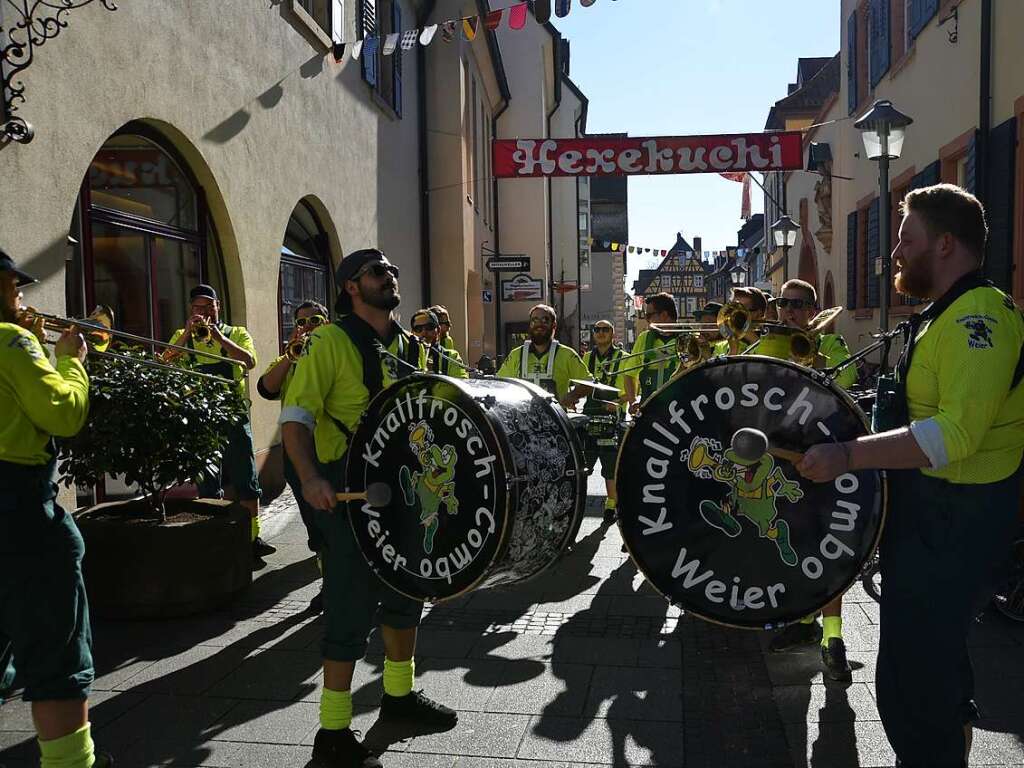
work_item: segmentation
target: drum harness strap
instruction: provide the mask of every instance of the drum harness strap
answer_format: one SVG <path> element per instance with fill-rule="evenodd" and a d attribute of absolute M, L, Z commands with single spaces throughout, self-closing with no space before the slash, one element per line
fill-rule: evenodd
<path fill-rule="evenodd" d="M 596 376 L 595 380 L 601 383 L 610 383 L 619 374 L 618 367 L 615 363 L 623 356 L 623 348 L 617 345 L 610 348 L 610 352 L 606 357 L 599 360 L 597 349 L 595 347 L 591 352 L 588 368 L 592 378 Z M 604 363 L 608 362 L 608 367 L 601 364 L 600 371 L 595 370 L 598 362 Z M 614 372 L 607 370 L 614 367 Z"/>
<path fill-rule="evenodd" d="M 203 356 L 189 353 L 190 362 L 196 371 L 222 376 L 229 379 L 233 379 L 235 372 L 235 366 L 229 363 L 222 361 L 203 363 L 197 360 Z M 229 338 L 235 328 L 222 322 L 219 326 L 219 330 L 225 337 Z M 191 350 L 197 350 L 193 343 L 194 339 L 190 336 L 186 346 Z M 219 349 L 220 354 L 223 354 L 223 349 Z"/>
<path fill-rule="evenodd" d="M 520 377 L 521 379 L 530 381 L 539 386 L 544 386 L 541 382 L 546 381 L 554 382 L 554 378 L 553 371 L 559 345 L 558 340 L 552 339 L 548 352 L 547 368 L 545 373 L 535 372 L 531 373 L 528 371 L 531 342 L 528 340 L 524 342 L 521 353 L 520 368 Z"/>
<path fill-rule="evenodd" d="M 652 331 L 648 330 L 645 340 L 643 361 L 644 365 L 643 374 L 656 371 L 656 378 L 653 383 L 656 388 L 662 386 L 675 369 L 675 363 L 668 358 L 652 362 L 650 360 L 650 354 L 654 349 L 654 343 L 656 338 L 666 340 L 671 337 L 663 336 Z"/>

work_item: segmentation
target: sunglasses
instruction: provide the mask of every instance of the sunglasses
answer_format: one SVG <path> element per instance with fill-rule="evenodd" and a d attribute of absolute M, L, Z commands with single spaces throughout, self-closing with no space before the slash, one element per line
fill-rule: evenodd
<path fill-rule="evenodd" d="M 298 318 L 295 320 L 294 325 L 298 328 L 302 329 L 307 327 L 315 328 L 326 323 L 327 319 L 321 315 L 313 315 L 308 317 Z"/>
<path fill-rule="evenodd" d="M 428 324 L 424 324 L 412 325 L 412 330 L 419 332 L 430 330 L 435 330 L 439 327 L 437 325 L 430 323 Z"/>
<path fill-rule="evenodd" d="M 389 274 L 396 278 L 400 277 L 398 267 L 377 262 L 378 263 L 369 264 L 360 269 L 351 279 L 355 281 L 359 279 L 365 274 L 369 274 L 376 278 L 382 278 Z"/>
<path fill-rule="evenodd" d="M 797 310 L 814 307 L 814 302 L 803 299 L 795 299 L 779 298 L 775 300 L 775 302 L 779 308 L 791 308 Z"/>
<path fill-rule="evenodd" d="M 597 334 L 606 333 L 611 333 L 612 329 L 607 327 L 593 327 L 593 333 Z"/>
<path fill-rule="evenodd" d="M 545 316 L 540 316 L 536 317 L 529 317 L 529 325 L 551 325 L 552 321 L 549 317 Z"/>

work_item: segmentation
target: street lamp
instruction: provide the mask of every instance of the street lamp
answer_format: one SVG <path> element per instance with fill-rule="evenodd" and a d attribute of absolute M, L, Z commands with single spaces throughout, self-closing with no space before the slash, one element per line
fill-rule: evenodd
<path fill-rule="evenodd" d="M 889 161 L 900 157 L 904 141 L 906 127 L 913 122 L 911 118 L 895 109 L 889 100 L 877 100 L 869 110 L 854 123 L 854 127 L 861 131 L 867 159 L 879 161 L 879 253 L 875 257 L 881 257 L 880 316 L 880 329 L 883 333 L 889 330 L 889 305 L 891 274 L 889 165 Z M 881 370 L 885 372 L 887 361 L 881 360 Z"/>
<path fill-rule="evenodd" d="M 788 281 L 788 254 L 789 248 L 795 245 L 797 234 L 800 228 L 788 215 L 784 214 L 772 225 L 773 238 L 776 245 L 783 248 L 783 282 Z"/>

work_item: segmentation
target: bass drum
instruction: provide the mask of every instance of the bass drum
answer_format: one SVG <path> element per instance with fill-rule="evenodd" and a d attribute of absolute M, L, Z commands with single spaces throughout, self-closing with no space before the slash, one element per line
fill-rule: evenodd
<path fill-rule="evenodd" d="M 719 357 L 679 375 L 648 399 L 626 435 L 619 454 L 616 476 L 620 530 L 634 561 L 654 587 L 675 604 L 703 619 L 740 628 L 769 629 L 791 623 L 819 610 L 853 583 L 880 538 L 886 505 L 885 474 L 874 470 L 842 474 L 832 483 L 817 484 L 803 479 L 789 461 L 750 449 L 751 444 L 732 440 L 738 429 L 749 427 L 765 432 L 770 447 L 801 452 L 822 441 L 847 441 L 868 432 L 867 420 L 848 395 L 818 372 L 787 362 L 759 356 Z"/>
<path fill-rule="evenodd" d="M 441 601 L 477 588 L 522 581 L 534 577 L 556 561 L 575 538 L 581 522 L 586 490 L 582 454 L 565 412 L 547 392 L 531 384 L 513 379 L 460 379 L 418 373 L 393 384 L 373 399 L 354 435 L 348 452 L 347 481 L 349 491 L 363 491 L 372 483 L 385 483 L 391 490 L 389 503 L 375 507 L 366 502 L 349 504 L 349 516 L 358 545 L 372 570 L 394 590 L 418 600 Z"/>

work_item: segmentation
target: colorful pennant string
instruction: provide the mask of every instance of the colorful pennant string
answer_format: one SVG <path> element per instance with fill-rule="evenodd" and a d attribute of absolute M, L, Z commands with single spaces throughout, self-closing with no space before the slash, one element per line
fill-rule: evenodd
<path fill-rule="evenodd" d="M 606 252 L 610 251 L 614 253 L 628 254 L 633 253 L 638 254 L 645 253 L 656 257 L 658 256 L 665 257 L 669 250 L 639 246 L 607 240 L 598 240 L 594 238 L 589 238 L 589 244 L 594 247 Z"/>

